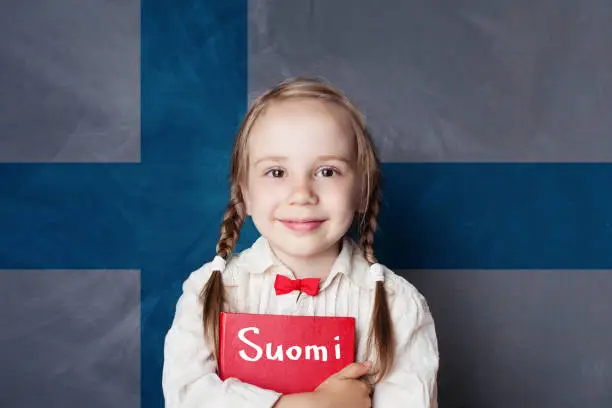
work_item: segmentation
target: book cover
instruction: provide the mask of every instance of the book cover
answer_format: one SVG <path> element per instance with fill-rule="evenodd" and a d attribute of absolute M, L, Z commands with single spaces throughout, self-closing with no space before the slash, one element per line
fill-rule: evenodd
<path fill-rule="evenodd" d="M 219 375 L 221 379 L 234 378 L 264 388 L 287 394 L 312 391 L 327 378 L 354 361 L 355 345 L 355 319 L 350 317 L 300 316 L 236 313 L 220 313 L 220 338 Z"/>

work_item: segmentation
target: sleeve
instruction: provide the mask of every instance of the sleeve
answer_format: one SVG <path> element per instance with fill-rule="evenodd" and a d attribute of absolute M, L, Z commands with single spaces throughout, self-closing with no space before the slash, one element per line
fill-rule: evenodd
<path fill-rule="evenodd" d="M 439 362 L 438 348 L 434 322 L 424 297 L 413 288 L 405 294 L 407 302 L 398 299 L 402 305 L 391 315 L 398 319 L 393 322 L 396 333 L 396 351 L 394 367 L 385 379 L 375 387 L 372 403 L 373 408 L 437 408 L 437 377 Z"/>
<path fill-rule="evenodd" d="M 202 306 L 199 300 L 199 293 L 210 276 L 208 264 L 191 274 L 182 286 L 182 293 L 177 302 L 174 319 L 165 339 L 162 386 L 166 408 L 200 408 L 204 407 L 229 408 L 243 407 L 268 408 L 273 406 L 281 394 L 271 390 L 266 390 L 232 378 L 221 381 L 216 372 L 216 363 L 209 348 L 204 340 L 202 321 Z"/>

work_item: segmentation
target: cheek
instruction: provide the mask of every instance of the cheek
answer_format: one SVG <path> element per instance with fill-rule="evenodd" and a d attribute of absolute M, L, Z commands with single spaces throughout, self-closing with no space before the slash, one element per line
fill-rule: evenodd
<path fill-rule="evenodd" d="M 254 180 L 250 180 L 249 185 L 249 191 L 251 192 L 249 200 L 250 211 L 259 212 L 267 210 L 277 205 L 277 204 L 281 199 L 283 193 L 278 185 L 265 179 L 256 179 Z"/>
<path fill-rule="evenodd" d="M 353 212 L 357 207 L 359 193 L 353 184 L 354 183 L 336 183 L 334 184 L 330 184 L 326 189 L 325 194 L 329 199 L 329 203 L 341 211 L 349 211 Z"/>

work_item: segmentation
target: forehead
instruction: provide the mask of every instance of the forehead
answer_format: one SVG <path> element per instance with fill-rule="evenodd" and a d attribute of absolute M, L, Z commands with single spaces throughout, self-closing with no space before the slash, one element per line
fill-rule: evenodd
<path fill-rule="evenodd" d="M 332 103 L 313 99 L 290 99 L 271 103 L 256 121 L 249 135 L 248 142 L 249 157 L 254 158 L 267 155 L 290 156 L 294 154 L 303 156 L 311 154 L 327 155 L 332 154 L 340 154 L 352 158 L 355 142 L 348 113 L 343 108 Z"/>

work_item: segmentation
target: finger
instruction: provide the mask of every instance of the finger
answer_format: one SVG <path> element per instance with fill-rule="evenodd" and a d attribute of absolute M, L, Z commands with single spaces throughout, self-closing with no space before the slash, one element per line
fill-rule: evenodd
<path fill-rule="evenodd" d="M 356 379 L 368 373 L 370 369 L 370 365 L 367 363 L 360 363 L 356 362 L 348 365 L 337 373 L 337 377 L 341 379 Z"/>

